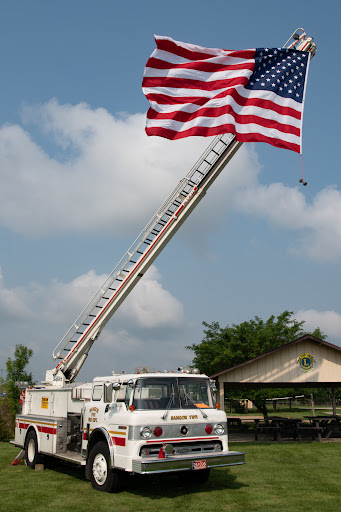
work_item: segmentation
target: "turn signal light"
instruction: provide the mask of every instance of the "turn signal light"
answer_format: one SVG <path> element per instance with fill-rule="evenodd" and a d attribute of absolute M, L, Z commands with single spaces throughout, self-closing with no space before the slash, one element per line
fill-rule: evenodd
<path fill-rule="evenodd" d="M 205 431 L 207 434 L 211 434 L 213 430 L 213 428 L 211 424 L 207 424 L 205 427 Z"/>

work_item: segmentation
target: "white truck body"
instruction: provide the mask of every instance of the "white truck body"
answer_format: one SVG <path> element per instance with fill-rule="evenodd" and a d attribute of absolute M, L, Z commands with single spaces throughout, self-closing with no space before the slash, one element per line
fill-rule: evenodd
<path fill-rule="evenodd" d="M 112 469 L 122 472 L 142 474 L 176 472 L 192 472 L 203 469 L 202 475 L 207 475 L 210 468 L 240 464 L 244 463 L 244 453 L 229 451 L 226 414 L 216 407 L 209 378 L 205 375 L 182 373 L 147 373 L 143 374 L 124 374 L 94 379 L 93 383 L 71 384 L 60 388 L 45 386 L 27 389 L 22 414 L 17 415 L 14 444 L 25 449 L 28 466 L 35 464 L 45 456 L 52 456 L 87 467 L 87 473 L 96 489 L 109 490 L 103 474 Z M 101 469 L 97 463 L 97 477 L 94 459 L 90 454 L 104 444 L 110 457 Z"/>

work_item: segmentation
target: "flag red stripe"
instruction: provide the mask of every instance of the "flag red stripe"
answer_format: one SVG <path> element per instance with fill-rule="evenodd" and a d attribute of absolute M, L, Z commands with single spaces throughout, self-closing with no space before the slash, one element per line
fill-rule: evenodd
<path fill-rule="evenodd" d="M 255 50 L 248 50 L 234 51 L 214 49 L 206 49 L 209 53 L 191 50 L 183 46 L 179 45 L 174 41 L 169 39 L 156 38 L 157 48 L 163 50 L 192 61 L 209 59 L 218 55 L 225 55 L 232 56 L 236 58 L 252 59 L 254 56 Z"/>
<path fill-rule="evenodd" d="M 247 84 L 249 80 L 247 77 L 242 76 L 223 80 L 206 81 L 206 82 L 198 80 L 168 77 L 144 77 L 142 87 L 147 88 L 162 88 L 187 89 L 198 89 L 208 91 L 213 91 L 225 88 L 229 88 Z"/>
<path fill-rule="evenodd" d="M 193 61 L 195 62 L 191 62 L 179 64 L 176 65 L 176 69 L 188 69 L 196 71 L 202 71 L 211 73 L 229 71 L 243 70 L 247 69 L 253 71 L 254 69 L 254 62 L 248 62 L 235 64 L 223 65 L 218 63 L 208 62 L 205 61 L 201 62 Z M 146 68 L 159 69 L 174 69 L 174 64 L 151 56 L 147 63 Z"/>
<path fill-rule="evenodd" d="M 154 101 L 159 104 L 166 104 L 170 105 L 185 104 L 192 103 L 190 104 L 204 105 L 207 101 L 207 97 L 203 96 L 197 97 L 190 96 L 186 97 L 180 97 L 174 96 L 174 97 L 163 94 L 156 93 L 146 94 L 147 99 L 150 101 Z"/>
<path fill-rule="evenodd" d="M 296 152 L 300 152 L 300 146 L 297 144 L 265 136 L 257 133 L 241 134 L 237 133 L 233 124 L 225 124 L 222 126 L 209 127 L 197 126 L 180 132 L 161 127 L 150 127 L 145 129 L 148 136 L 160 136 L 171 140 L 175 140 L 191 136 L 204 136 L 206 137 L 218 135 L 224 133 L 234 133 L 236 137 L 236 140 L 243 142 L 265 142 L 277 147 L 285 149 L 289 149 Z"/>

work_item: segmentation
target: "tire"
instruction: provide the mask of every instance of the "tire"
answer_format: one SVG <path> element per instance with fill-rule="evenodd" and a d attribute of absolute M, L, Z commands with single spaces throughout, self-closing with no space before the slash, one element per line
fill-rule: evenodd
<path fill-rule="evenodd" d="M 96 443 L 90 453 L 89 460 L 89 466 L 90 479 L 93 489 L 104 492 L 119 492 L 122 487 L 122 476 L 120 471 L 111 469 L 110 466 L 110 456 L 108 446 L 106 442 L 101 441 L 101 442 Z"/>
<path fill-rule="evenodd" d="M 37 437 L 35 431 L 31 430 L 28 434 L 25 441 L 25 455 L 26 465 L 34 470 L 36 464 L 40 464 L 43 463 L 43 457 L 39 454 L 38 450 L 38 446 Z"/>

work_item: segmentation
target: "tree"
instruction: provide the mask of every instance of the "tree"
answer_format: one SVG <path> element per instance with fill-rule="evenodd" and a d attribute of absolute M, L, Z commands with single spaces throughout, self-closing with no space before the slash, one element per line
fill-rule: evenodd
<path fill-rule="evenodd" d="M 21 381 L 26 381 L 30 387 L 33 383 L 32 374 L 27 372 L 25 369 L 29 362 L 29 361 L 33 354 L 32 350 L 23 345 L 19 344 L 20 345 L 16 345 L 14 353 L 14 359 L 8 358 L 6 365 L 7 376 L 6 377 L 5 384 L 9 398 L 16 402 L 18 401 L 21 393 L 20 389 L 16 386 L 16 382 Z"/>
<path fill-rule="evenodd" d="M 231 367 L 235 366 L 269 351 L 280 347 L 307 333 L 303 330 L 304 321 L 299 322 L 292 318 L 293 312 L 285 311 L 277 317 L 272 316 L 265 322 L 257 316 L 253 320 L 221 328 L 218 322 L 207 323 L 203 321 L 205 338 L 198 344 L 185 347 L 194 352 L 193 365 L 208 375 L 212 375 Z M 250 389 L 248 397 L 254 404 L 265 416 L 267 415 L 266 398 L 270 397 L 269 391 L 263 390 L 258 391 Z M 317 328 L 312 334 L 321 339 L 326 339 L 325 335 Z M 281 391 L 287 393 L 288 389 Z"/>
<path fill-rule="evenodd" d="M 21 391 L 16 385 L 16 381 L 26 381 L 30 387 L 33 383 L 32 374 L 27 372 L 25 369 L 29 362 L 29 361 L 33 354 L 32 350 L 20 344 L 15 346 L 14 359 L 8 358 L 6 365 L 7 374 L 3 384 L 6 391 L 6 397 L 0 399 L 0 441 L 6 441 L 12 438 L 13 434 L 15 417 L 18 408 Z"/>

